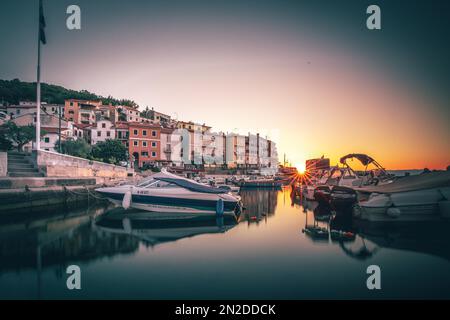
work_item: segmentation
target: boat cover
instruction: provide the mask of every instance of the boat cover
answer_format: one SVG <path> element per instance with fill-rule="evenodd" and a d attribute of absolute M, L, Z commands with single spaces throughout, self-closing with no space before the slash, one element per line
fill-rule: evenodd
<path fill-rule="evenodd" d="M 184 178 L 171 173 L 165 171 L 161 172 L 153 175 L 152 178 L 158 180 L 174 184 L 192 191 L 204 193 L 221 194 L 228 193 L 228 190 L 221 188 L 214 187 L 201 184 L 190 179 Z"/>
<path fill-rule="evenodd" d="M 374 186 L 370 186 L 359 188 L 355 188 L 356 191 L 367 193 L 393 193 L 413 191 L 436 188 L 442 188 L 450 186 L 450 171 L 441 171 L 437 172 L 432 172 L 398 178 L 398 179 L 391 183 L 382 185 Z"/>
<path fill-rule="evenodd" d="M 375 160 L 371 157 L 367 155 L 363 154 L 349 154 L 339 159 L 342 164 L 345 164 L 345 161 L 350 158 L 355 158 L 359 160 L 364 166 L 366 166 L 374 161 Z"/>

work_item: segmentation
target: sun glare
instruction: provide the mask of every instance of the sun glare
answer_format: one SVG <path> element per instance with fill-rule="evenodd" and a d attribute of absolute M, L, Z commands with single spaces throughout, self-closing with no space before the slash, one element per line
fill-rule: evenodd
<path fill-rule="evenodd" d="M 297 163 L 296 165 L 297 171 L 301 174 L 303 174 L 304 173 L 306 169 L 305 167 L 305 163 Z"/>

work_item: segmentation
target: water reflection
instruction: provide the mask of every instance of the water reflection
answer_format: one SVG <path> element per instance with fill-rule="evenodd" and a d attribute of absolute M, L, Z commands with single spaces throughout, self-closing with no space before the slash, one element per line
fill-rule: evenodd
<path fill-rule="evenodd" d="M 277 202 L 279 190 L 273 189 L 263 189 L 259 190 L 245 189 L 240 190 L 240 195 L 245 208 L 243 214 L 241 214 L 240 221 L 246 221 L 249 225 L 253 223 L 258 224 L 264 220 L 266 223 L 268 217 L 274 215 L 277 206 Z"/>
<path fill-rule="evenodd" d="M 300 199 L 305 217 L 305 222 L 302 232 L 314 242 L 337 244 L 346 255 L 352 258 L 363 261 L 369 259 L 381 249 L 386 248 L 397 249 L 430 254 L 450 260 L 450 253 L 449 242 L 447 234 L 450 224 L 444 221 L 439 223 L 434 222 L 400 223 L 379 223 L 354 221 L 351 208 L 340 210 L 334 210 L 328 204 Z"/>
<path fill-rule="evenodd" d="M 231 216 L 209 217 L 196 217 L 191 215 L 159 213 L 134 210 L 124 210 L 119 207 L 102 215 L 95 223 L 96 229 L 110 234 L 125 235 L 137 239 L 147 245 L 153 246 L 161 243 L 175 241 L 181 239 L 203 234 L 223 233 L 234 227 L 237 223 L 236 218 Z"/>
<path fill-rule="evenodd" d="M 363 224 L 352 219 L 351 211 L 337 211 L 325 205 L 299 198 L 288 189 L 279 190 L 260 190 L 243 190 L 241 194 L 245 209 L 238 220 L 229 216 L 200 218 L 189 215 L 170 215 L 130 210 L 126 211 L 103 204 L 87 208 L 67 207 L 4 217 L 0 221 L 0 297 L 72 297 L 65 287 L 66 267 L 71 264 L 82 265 L 85 289 L 79 294 L 84 298 L 104 298 L 104 287 L 109 285 L 111 297 L 143 298 L 320 298 L 365 297 L 365 271 L 368 264 L 388 265 L 394 283 L 407 262 L 409 267 L 430 273 L 429 282 L 436 275 L 440 280 L 429 285 L 425 282 L 412 292 L 408 284 L 386 292 L 399 298 L 412 293 L 416 297 L 450 297 L 450 278 L 447 273 L 450 259 L 450 249 L 448 235 L 449 223 L 395 225 Z M 118 290 L 121 278 L 127 278 L 127 291 Z M 319 281 L 329 283 L 329 288 L 317 288 Z M 16 296 L 1 288 L 15 287 Z M 345 284 L 337 282 L 345 275 Z M 411 281 L 418 280 L 411 274 Z M 126 296 L 121 296 L 122 292 L 128 292 Z M 270 268 L 270 277 L 266 277 Z"/>

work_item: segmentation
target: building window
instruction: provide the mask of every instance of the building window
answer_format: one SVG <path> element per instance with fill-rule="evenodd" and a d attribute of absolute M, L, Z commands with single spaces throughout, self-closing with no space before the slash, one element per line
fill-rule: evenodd
<path fill-rule="evenodd" d="M 73 106 L 73 102 L 70 102 L 70 106 Z"/>
<path fill-rule="evenodd" d="M 152 137 L 156 137 L 157 136 L 157 132 L 153 130 L 152 133 Z"/>
<path fill-rule="evenodd" d="M 126 147 L 129 147 L 129 142 L 128 141 L 125 143 Z"/>
<path fill-rule="evenodd" d="M 44 140 L 45 143 L 49 143 L 50 141 L 49 137 L 45 137 Z"/>
<path fill-rule="evenodd" d="M 101 131 L 97 131 L 97 137 L 100 137 L 101 135 Z"/>
<path fill-rule="evenodd" d="M 123 132 L 119 131 L 117 133 L 119 139 L 123 138 L 122 137 L 122 133 Z"/>
<path fill-rule="evenodd" d="M 148 152 L 144 151 L 142 151 L 141 153 L 141 157 L 142 156 L 148 157 Z"/>
<path fill-rule="evenodd" d="M 153 148 L 157 147 L 157 143 L 156 142 L 152 142 L 151 145 Z"/>
<path fill-rule="evenodd" d="M 69 113 L 70 114 L 74 114 L 74 111 L 73 110 L 69 110 L 68 114 Z"/>
<path fill-rule="evenodd" d="M 136 135 L 138 135 L 138 131 L 136 128 L 134 131 L 133 129 L 133 134 Z"/>
<path fill-rule="evenodd" d="M 142 144 L 143 147 L 147 147 L 147 142 L 145 141 L 143 141 Z"/>
<path fill-rule="evenodd" d="M 102 123 L 102 128 L 106 128 L 106 123 Z"/>
<path fill-rule="evenodd" d="M 133 146 L 138 146 L 138 141 L 133 141 Z"/>
<path fill-rule="evenodd" d="M 110 131 L 107 131 L 106 133 L 107 137 L 108 137 L 112 136 L 110 135 Z"/>
<path fill-rule="evenodd" d="M 147 136 L 147 130 L 143 130 L 142 132 L 143 136 Z"/>
<path fill-rule="evenodd" d="M 156 152 L 153 151 L 151 154 L 152 157 L 156 157 Z"/>

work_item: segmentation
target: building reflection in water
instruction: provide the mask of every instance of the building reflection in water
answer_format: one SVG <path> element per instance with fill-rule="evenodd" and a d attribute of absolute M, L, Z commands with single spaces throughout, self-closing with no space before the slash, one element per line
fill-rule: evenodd
<path fill-rule="evenodd" d="M 277 201 L 279 190 L 273 189 L 241 189 L 240 194 L 245 209 L 240 217 L 240 221 L 246 221 L 249 225 L 253 223 L 258 224 L 262 221 L 267 222 L 268 217 L 275 214 L 275 212 L 277 205 Z"/>

